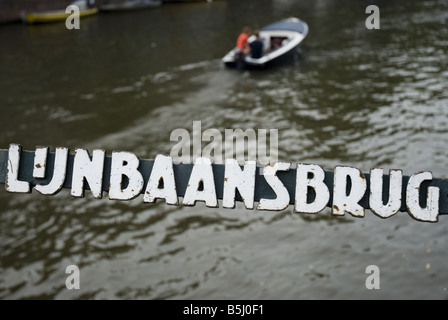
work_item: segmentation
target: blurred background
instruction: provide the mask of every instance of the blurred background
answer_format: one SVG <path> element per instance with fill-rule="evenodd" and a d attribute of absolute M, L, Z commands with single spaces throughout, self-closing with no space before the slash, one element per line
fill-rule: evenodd
<path fill-rule="evenodd" d="M 200 120 L 203 129 L 279 129 L 279 161 L 315 163 L 330 171 L 336 165 L 351 165 L 367 173 L 370 168 L 402 169 L 406 176 L 425 169 L 438 178 L 448 178 L 448 69 L 448 0 L 350 1 L 239 0 L 168 3 L 147 10 L 103 13 L 81 18 L 79 30 L 67 30 L 64 22 L 29 25 L 18 21 L 20 11 L 66 8 L 68 1 L 35 1 L 0 1 L 0 148 L 7 149 L 10 143 L 22 144 L 25 150 L 34 150 L 37 145 L 77 148 L 131 151 L 141 158 L 153 158 L 158 154 L 168 155 L 175 142 L 170 141 L 170 132 L 178 127 L 192 131 L 193 121 Z M 55 196 L 9 194 L 0 187 L 0 298 L 9 299 L 448 299 L 448 216 L 441 216 L 436 224 L 417 222 L 404 212 L 384 220 L 367 211 L 365 218 L 331 217 L 329 209 L 315 215 L 295 214 L 291 206 L 283 212 L 246 211 L 240 202 L 234 210 L 206 207 L 202 202 L 193 207 L 144 204 L 141 198 L 124 202 L 94 199 L 88 191 L 85 199 L 73 199 L 67 189 Z M 300 57 L 265 70 L 242 72 L 225 68 L 220 60 L 232 47 L 245 24 L 255 29 L 292 15 L 309 23 L 309 33 L 301 46 Z M 370 3 L 380 7 L 381 30 L 366 30 L 366 8 Z M 367 290 L 365 285 L 367 265 L 378 265 L 382 283 L 379 290 Z M 80 290 L 66 290 L 66 266 L 74 264 L 80 268 Z"/>

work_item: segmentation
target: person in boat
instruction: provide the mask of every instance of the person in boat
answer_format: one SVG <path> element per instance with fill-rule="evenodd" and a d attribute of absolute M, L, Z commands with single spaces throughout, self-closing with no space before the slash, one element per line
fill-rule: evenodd
<path fill-rule="evenodd" d="M 93 8 L 95 5 L 95 0 L 89 0 L 85 1 L 87 2 L 87 8 Z"/>
<path fill-rule="evenodd" d="M 242 31 L 238 37 L 237 41 L 236 46 L 243 54 L 247 54 L 249 51 L 249 45 L 248 41 L 251 30 L 248 26 L 244 27 Z"/>
<path fill-rule="evenodd" d="M 258 59 L 262 57 L 263 53 L 263 46 L 264 46 L 263 42 L 260 38 L 258 29 L 254 34 L 254 38 L 253 39 L 249 44 L 251 58 Z"/>
<path fill-rule="evenodd" d="M 238 35 L 236 46 L 237 50 L 235 54 L 235 61 L 238 69 L 243 69 L 244 67 L 243 59 L 250 51 L 250 49 L 248 41 L 251 30 L 250 28 L 246 26 L 243 29 L 239 36 Z"/>

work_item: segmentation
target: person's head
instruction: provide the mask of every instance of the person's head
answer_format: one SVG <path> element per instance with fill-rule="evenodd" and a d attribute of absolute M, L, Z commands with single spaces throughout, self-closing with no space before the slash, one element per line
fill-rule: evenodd
<path fill-rule="evenodd" d="M 250 34 L 251 32 L 251 31 L 250 27 L 246 26 L 245 26 L 242 31 L 242 33 Z"/>
<path fill-rule="evenodd" d="M 255 39 L 259 39 L 259 30 L 257 30 L 254 32 L 254 36 L 257 38 Z"/>

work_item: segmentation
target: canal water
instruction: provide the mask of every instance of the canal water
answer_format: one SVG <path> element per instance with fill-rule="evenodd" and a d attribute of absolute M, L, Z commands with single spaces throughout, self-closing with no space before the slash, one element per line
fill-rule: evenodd
<path fill-rule="evenodd" d="M 201 121 L 202 129 L 215 128 L 224 133 L 226 129 L 278 129 L 278 159 L 282 161 L 315 163 L 330 171 L 336 165 L 351 165 L 367 173 L 370 168 L 402 169 L 407 176 L 422 170 L 431 171 L 436 178 L 448 178 L 448 23 L 448 1 L 336 1 L 231 0 L 206 3 L 172 4 L 138 12 L 101 14 L 83 19 L 79 30 L 67 30 L 64 23 L 31 26 L 10 24 L 0 26 L 0 148 L 7 149 L 10 143 L 19 143 L 28 151 L 40 146 L 79 148 L 130 151 L 142 158 L 153 158 L 158 154 L 168 155 L 175 142 L 170 141 L 170 133 L 179 127 L 192 131 L 193 121 Z M 367 211 L 365 218 L 332 217 L 328 209 L 312 216 L 293 213 L 292 206 L 281 212 L 248 211 L 239 203 L 235 209 L 207 208 L 202 202 L 193 207 L 169 206 L 164 203 L 144 204 L 141 197 L 125 202 L 95 199 L 88 191 L 84 199 L 74 199 L 66 189 L 55 196 L 10 194 L 0 189 L 0 299 L 360 299 L 448 299 L 448 216 L 439 216 L 439 223 L 421 223 L 403 212 L 384 220 Z M 240 31 L 246 24 L 255 29 L 293 15 L 306 21 L 311 29 L 296 58 L 266 70 L 241 72 L 224 68 L 220 59 L 232 48 Z M 377 4 L 380 10 L 380 30 L 366 30 L 366 5 Z M 67 290 L 65 269 L 72 264 L 80 269 L 80 290 Z M 366 289 L 367 267 L 375 264 L 380 270 L 380 289 Z"/>

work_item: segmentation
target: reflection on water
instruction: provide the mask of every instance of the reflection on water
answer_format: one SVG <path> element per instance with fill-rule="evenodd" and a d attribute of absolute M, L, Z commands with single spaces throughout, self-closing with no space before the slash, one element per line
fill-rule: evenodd
<path fill-rule="evenodd" d="M 328 169 L 339 164 L 352 165 L 364 171 L 374 167 L 399 168 L 406 174 L 429 169 L 437 177 L 446 178 L 447 159 L 446 136 L 448 128 L 447 61 L 447 1 L 407 1 L 405 5 L 381 1 L 381 31 L 365 30 L 365 4 L 324 1 L 303 2 L 283 1 L 228 1 L 222 2 L 163 6 L 157 9 L 119 15 L 102 14 L 82 21 L 81 31 L 69 32 L 58 24 L 38 26 L 8 25 L 0 27 L 0 38 L 5 44 L 0 53 L 1 149 L 18 142 L 30 151 L 37 145 L 95 148 L 136 152 L 139 157 L 152 158 L 157 154 L 168 154 L 174 143 L 169 140 L 171 131 L 177 128 L 191 129 L 194 120 L 201 120 L 202 128 L 279 129 L 279 160 L 317 163 Z M 75 199 L 65 190 L 53 197 L 0 193 L 0 297 L 5 298 L 211 299 L 401 298 L 447 298 L 447 224 L 443 215 L 437 224 L 418 223 L 403 213 L 383 221 L 367 211 L 365 219 L 331 217 L 329 210 L 310 216 L 293 214 L 291 207 L 280 213 L 249 211 L 239 204 L 235 210 L 207 208 L 202 202 L 192 207 L 142 204 L 141 199 L 125 202 L 93 199 L 88 192 L 85 199 Z M 241 73 L 223 68 L 219 60 L 231 47 L 241 27 L 247 24 L 257 27 L 294 14 L 309 23 L 310 29 L 299 58 L 275 68 Z M 81 289 L 74 292 L 65 288 L 65 267 L 74 263 L 81 269 Z M 371 264 L 379 265 L 381 272 L 381 290 L 365 290 L 365 268 Z"/>

